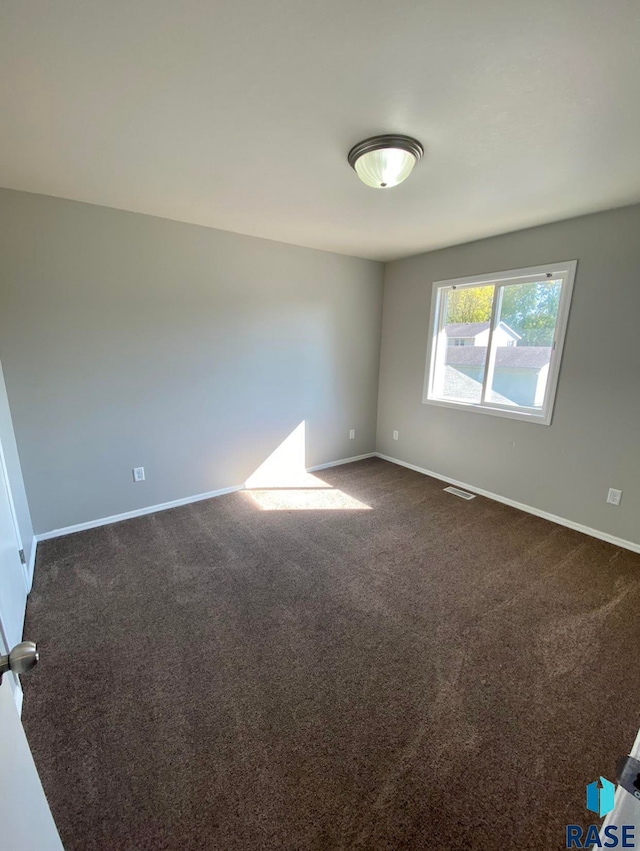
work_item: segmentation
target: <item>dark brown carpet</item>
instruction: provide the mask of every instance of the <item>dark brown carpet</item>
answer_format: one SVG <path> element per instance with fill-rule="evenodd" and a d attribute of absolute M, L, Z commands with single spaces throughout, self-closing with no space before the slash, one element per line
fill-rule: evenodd
<path fill-rule="evenodd" d="M 617 757 L 628 752 L 640 724 L 640 557 L 489 500 L 465 502 L 442 491 L 442 483 L 374 458 L 318 474 L 323 480 L 372 507 L 370 511 L 260 511 L 246 494 L 239 493 L 40 544 L 35 587 L 29 605 L 25 635 L 40 642 L 42 664 L 25 679 L 24 724 L 67 851 L 118 849 L 239 849 L 561 849 L 566 822 L 590 823 L 584 804 L 584 786 L 601 774 L 613 779 Z"/>

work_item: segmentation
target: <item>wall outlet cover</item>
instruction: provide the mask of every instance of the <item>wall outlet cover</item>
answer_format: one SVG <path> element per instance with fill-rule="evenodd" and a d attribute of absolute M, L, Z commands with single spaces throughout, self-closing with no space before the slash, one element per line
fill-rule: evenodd
<path fill-rule="evenodd" d="M 608 492 L 607 503 L 611 504 L 615 506 L 619 506 L 621 501 L 622 495 L 622 491 L 614 488 L 610 488 Z"/>

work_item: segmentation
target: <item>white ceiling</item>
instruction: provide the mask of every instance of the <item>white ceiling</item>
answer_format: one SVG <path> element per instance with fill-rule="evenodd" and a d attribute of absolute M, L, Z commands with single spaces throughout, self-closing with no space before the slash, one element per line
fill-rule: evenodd
<path fill-rule="evenodd" d="M 0 186 L 90 202 L 339 252 L 385 260 L 640 200 L 640 4 L 633 0 L 238 0 L 3 0 L 0 8 Z M 350 147 L 364 137 L 386 131 L 414 135 L 424 143 L 426 155 L 405 184 L 385 192 L 362 185 L 345 160 Z"/>

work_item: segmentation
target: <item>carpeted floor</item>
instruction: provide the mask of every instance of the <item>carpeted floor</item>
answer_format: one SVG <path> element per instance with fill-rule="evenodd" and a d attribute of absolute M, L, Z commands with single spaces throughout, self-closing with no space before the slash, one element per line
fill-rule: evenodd
<path fill-rule="evenodd" d="M 342 492 L 335 505 L 363 503 L 371 510 L 261 510 L 257 499 L 238 493 L 40 544 L 25 634 L 40 643 L 41 665 L 25 678 L 24 724 L 67 851 L 318 849 L 563 849 L 565 824 L 591 822 L 584 805 L 585 786 L 601 774 L 614 780 L 616 759 L 629 750 L 640 725 L 640 556 L 480 497 L 468 503 L 444 492 L 442 483 L 375 458 L 318 473 L 320 479 Z M 285 495 L 275 494 L 271 506 L 286 506 Z"/>

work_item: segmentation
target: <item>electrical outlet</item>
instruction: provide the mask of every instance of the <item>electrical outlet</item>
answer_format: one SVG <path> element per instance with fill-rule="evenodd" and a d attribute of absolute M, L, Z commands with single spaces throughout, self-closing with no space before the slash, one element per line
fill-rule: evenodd
<path fill-rule="evenodd" d="M 355 433 L 356 435 L 355 429 L 350 429 L 349 435 L 349 439 L 355 439 Z"/>
<path fill-rule="evenodd" d="M 393 433 L 393 440 L 397 440 L 396 441 L 399 439 L 399 434 L 398 430 L 394 430 Z"/>
<path fill-rule="evenodd" d="M 134 482 L 139 482 L 145 480 L 145 476 L 144 467 L 133 468 L 133 478 Z"/>
<path fill-rule="evenodd" d="M 622 491 L 614 488 L 610 488 L 608 492 L 607 503 L 611 504 L 615 506 L 619 506 L 621 501 L 622 495 Z"/>

